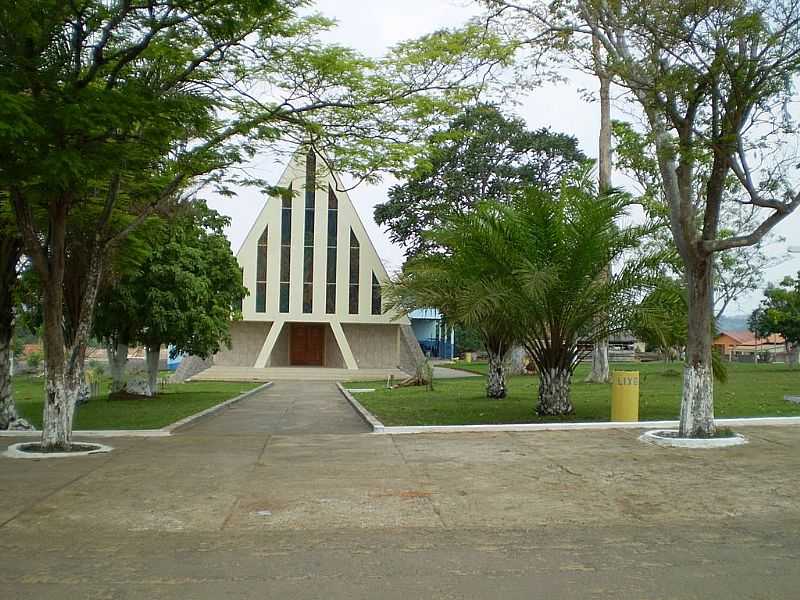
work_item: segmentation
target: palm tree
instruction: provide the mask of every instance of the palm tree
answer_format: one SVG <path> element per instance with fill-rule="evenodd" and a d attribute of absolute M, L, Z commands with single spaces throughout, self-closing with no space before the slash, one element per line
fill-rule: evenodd
<path fill-rule="evenodd" d="M 496 269 L 491 256 L 484 252 L 482 232 L 477 229 L 483 226 L 481 215 L 486 211 L 486 206 L 479 206 L 473 216 L 457 217 L 444 228 L 431 233 L 430 238 L 443 251 L 417 256 L 406 263 L 402 272 L 386 290 L 386 297 L 394 307 L 406 312 L 422 307 L 438 309 L 449 323 L 473 329 L 480 337 L 488 356 L 488 370 L 486 397 L 494 399 L 505 398 L 507 394 L 506 373 L 507 355 L 516 342 L 516 326 L 502 306 L 502 296 L 506 288 L 499 278 L 505 275 Z"/>
<path fill-rule="evenodd" d="M 657 267 L 662 257 L 644 252 L 632 253 L 647 232 L 647 228 L 634 226 L 622 227 L 619 222 L 625 215 L 627 196 L 618 190 L 597 193 L 590 169 L 584 168 L 565 179 L 556 198 L 532 187 L 507 206 L 495 206 L 496 218 L 490 223 L 496 243 L 486 243 L 487 252 L 501 249 L 493 262 L 507 273 L 503 278 L 512 293 L 504 292 L 497 297 L 517 324 L 520 339 L 538 368 L 540 378 L 536 411 L 539 415 L 562 415 L 574 412 L 570 394 L 571 381 L 575 368 L 590 351 L 591 343 L 624 330 L 642 292 L 658 281 Z M 616 266 L 607 274 L 608 265 Z"/>
<path fill-rule="evenodd" d="M 522 343 L 539 371 L 538 415 L 562 415 L 574 412 L 570 396 L 571 379 L 579 362 L 590 353 L 591 342 L 606 338 L 625 329 L 643 291 L 659 282 L 657 268 L 663 257 L 643 252 L 631 253 L 650 230 L 641 226 L 620 227 L 618 223 L 625 213 L 628 197 L 617 189 L 598 194 L 589 168 L 580 169 L 564 180 L 558 194 L 529 187 L 506 203 L 482 202 L 469 214 L 453 219 L 431 235 L 444 252 L 417 258 L 407 264 L 391 291 L 398 307 L 435 306 L 451 320 L 480 330 L 491 361 L 487 395 L 494 393 L 501 378 L 505 389 L 503 363 L 507 350 L 516 342 Z M 608 275 L 608 265 L 618 265 Z"/>

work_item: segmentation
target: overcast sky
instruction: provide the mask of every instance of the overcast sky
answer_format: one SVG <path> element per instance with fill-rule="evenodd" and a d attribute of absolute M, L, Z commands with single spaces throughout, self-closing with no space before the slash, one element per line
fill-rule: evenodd
<path fill-rule="evenodd" d="M 401 2 L 378 0 L 317 0 L 319 12 L 338 20 L 338 27 L 329 36 L 330 40 L 350 46 L 369 54 L 380 55 L 387 47 L 405 39 L 416 37 L 442 27 L 457 26 L 478 11 L 476 4 L 465 0 L 405 0 Z M 573 72 L 568 83 L 539 87 L 519 99 L 521 104 L 505 108 L 524 118 L 531 129 L 547 126 L 556 131 L 573 134 L 579 141 L 582 150 L 589 156 L 596 157 L 599 122 L 597 106 L 581 99 L 579 88 L 596 89 L 593 79 Z M 387 236 L 373 221 L 373 206 L 386 200 L 388 187 L 394 182 L 388 178 L 380 185 L 362 185 L 349 193 L 382 259 L 391 272 L 403 263 L 402 249 L 390 243 Z M 265 200 L 253 191 L 245 191 L 236 198 L 210 201 L 212 206 L 232 219 L 229 235 L 234 251 L 238 249 Z M 789 244 L 800 245 L 800 214 L 793 214 L 776 230 Z M 767 280 L 777 281 L 787 274 L 796 274 L 800 269 L 800 254 L 794 254 L 789 260 L 765 273 Z M 727 315 L 752 311 L 762 297 L 760 292 L 727 309 Z M 267 157 L 263 157 L 264 165 L 263 172 L 275 172 L 275 166 Z M 785 253 L 785 244 L 775 252 Z M 619 113 L 613 117 L 624 119 L 626 115 Z"/>

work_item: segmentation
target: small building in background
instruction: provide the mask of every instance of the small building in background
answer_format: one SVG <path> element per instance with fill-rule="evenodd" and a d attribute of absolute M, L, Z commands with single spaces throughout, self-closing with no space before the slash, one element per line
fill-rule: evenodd
<path fill-rule="evenodd" d="M 746 331 L 723 331 L 713 340 L 713 347 L 719 351 L 721 355 L 731 361 L 754 362 L 758 360 L 782 360 L 787 353 L 786 340 L 780 334 L 774 334 L 765 338 L 756 336 L 753 332 Z"/>
<path fill-rule="evenodd" d="M 452 360 L 455 355 L 454 332 L 453 328 L 446 325 L 442 316 L 437 309 L 418 309 L 409 313 L 408 317 L 415 336 L 426 356 L 433 358 Z"/>

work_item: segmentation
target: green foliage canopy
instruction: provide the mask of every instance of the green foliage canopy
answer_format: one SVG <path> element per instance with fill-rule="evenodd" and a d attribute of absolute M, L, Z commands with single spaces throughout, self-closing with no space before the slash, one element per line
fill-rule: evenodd
<path fill-rule="evenodd" d="M 790 343 L 796 346 L 800 346 L 800 272 L 796 278 L 787 277 L 777 286 L 770 286 L 765 289 L 761 306 L 752 313 L 748 323 L 751 330 L 764 338 L 773 334 L 780 334 Z"/>
<path fill-rule="evenodd" d="M 96 312 L 95 335 L 111 342 L 140 343 L 151 348 L 157 348 L 164 344 L 170 345 L 172 354 L 187 353 L 204 357 L 218 352 L 222 345 L 230 343 L 229 324 L 232 319 L 240 318 L 239 305 L 247 292 L 242 283 L 241 271 L 223 231 L 229 220 L 210 209 L 200 200 L 183 207 L 180 213 L 164 225 L 162 235 L 151 252 L 138 269 L 101 292 Z"/>
<path fill-rule="evenodd" d="M 405 182 L 390 188 L 388 201 L 375 207 L 376 223 L 388 227 L 390 238 L 405 247 L 408 257 L 436 246 L 434 240 L 424 234 L 440 227 L 451 217 L 466 214 L 482 201 L 508 202 L 521 189 L 533 186 L 555 192 L 562 179 L 568 172 L 588 160 L 578 147 L 574 137 L 544 129 L 529 131 L 522 119 L 507 116 L 494 106 L 482 104 L 469 109 L 452 120 L 447 129 L 432 134 L 411 168 L 398 174 Z"/>

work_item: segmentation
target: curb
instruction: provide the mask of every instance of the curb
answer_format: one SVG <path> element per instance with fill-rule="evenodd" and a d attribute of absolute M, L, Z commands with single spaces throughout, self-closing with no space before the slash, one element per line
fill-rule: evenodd
<path fill-rule="evenodd" d="M 141 437 L 145 438 L 166 437 L 170 436 L 178 430 L 190 424 L 199 419 L 215 414 L 244 399 L 273 385 L 271 381 L 265 383 L 239 395 L 172 423 L 159 429 L 143 430 L 76 430 L 72 431 L 72 436 L 106 438 L 123 437 Z M 40 430 L 31 431 L 23 430 L 1 430 L 0 437 L 16 437 L 25 438 L 42 436 Z"/>
<path fill-rule="evenodd" d="M 488 432 L 514 432 L 590 430 L 672 428 L 679 427 L 679 420 L 663 421 L 613 422 L 542 423 L 514 424 L 458 425 L 418 426 L 392 426 L 384 427 L 375 433 L 394 434 L 441 433 Z M 755 418 L 723 418 L 715 420 L 716 425 L 745 427 L 756 426 L 800 426 L 800 417 L 757 417 Z"/>
<path fill-rule="evenodd" d="M 750 442 L 744 435 L 736 434 L 731 437 L 707 438 L 673 438 L 662 435 L 670 432 L 675 433 L 675 430 L 650 430 L 640 435 L 638 440 L 645 443 L 662 447 L 673 448 L 696 449 L 714 449 L 734 447 L 743 445 Z"/>
<path fill-rule="evenodd" d="M 656 429 L 673 428 L 679 426 L 679 420 L 620 422 L 599 422 L 500 424 L 407 426 L 386 426 L 347 391 L 341 384 L 337 383 L 339 390 L 365 422 L 372 427 L 373 433 L 388 435 L 436 433 L 520 432 L 629 429 Z M 800 417 L 754 417 L 752 418 L 725 418 L 715 419 L 716 425 L 745 427 L 756 426 L 800 426 Z"/>
<path fill-rule="evenodd" d="M 37 460 L 63 458 L 72 458 L 112 452 L 113 447 L 101 444 L 90 444 L 97 447 L 91 450 L 76 452 L 31 453 L 20 450 L 19 447 L 31 443 L 25 442 L 11 445 L 7 449 L 2 455 L 9 458 L 20 459 L 30 459 Z"/>
<path fill-rule="evenodd" d="M 374 433 L 386 433 L 386 429 L 393 429 L 392 427 L 386 428 L 382 422 L 380 421 L 359 402 L 347 390 L 341 383 L 337 382 L 336 385 L 339 390 L 345 398 L 351 405 L 362 419 L 371 427 Z"/>

